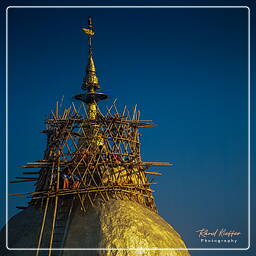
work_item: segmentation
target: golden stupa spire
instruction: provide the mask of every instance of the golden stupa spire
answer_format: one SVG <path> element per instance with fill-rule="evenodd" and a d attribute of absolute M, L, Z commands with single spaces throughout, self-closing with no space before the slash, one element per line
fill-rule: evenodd
<path fill-rule="evenodd" d="M 83 28 L 83 30 L 88 37 L 88 43 L 89 53 L 87 66 L 86 70 L 86 74 L 82 85 L 82 89 L 86 91 L 86 94 L 80 94 L 75 96 L 75 98 L 84 102 L 87 104 L 88 114 L 89 112 L 89 118 L 94 119 L 96 118 L 97 110 L 97 102 L 101 100 L 107 99 L 107 95 L 103 93 L 96 92 L 100 87 L 96 73 L 96 70 L 93 58 L 92 42 L 92 38 L 95 34 L 91 17 L 89 17 L 88 20 L 88 26 L 87 28 Z"/>
<path fill-rule="evenodd" d="M 88 28 L 83 28 L 83 30 L 88 37 L 89 54 L 87 67 L 86 70 L 86 74 L 83 85 L 82 84 L 82 89 L 87 90 L 91 92 L 93 92 L 98 89 L 100 89 L 100 84 L 99 86 L 98 79 L 96 74 L 96 70 L 93 58 L 92 45 L 92 38 L 95 33 L 94 30 L 91 17 L 89 17 L 88 22 Z"/>

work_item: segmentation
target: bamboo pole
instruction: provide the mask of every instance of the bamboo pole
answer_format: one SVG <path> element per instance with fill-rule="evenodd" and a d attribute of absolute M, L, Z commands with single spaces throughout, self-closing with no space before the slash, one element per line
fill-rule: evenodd
<path fill-rule="evenodd" d="M 145 171 L 145 174 L 155 175 L 162 176 L 162 174 L 157 172 L 153 172 Z"/>
<path fill-rule="evenodd" d="M 41 225 L 41 228 L 39 238 L 37 249 L 36 256 L 39 256 L 39 251 L 40 253 L 39 249 L 41 245 L 43 233 L 45 225 L 45 222 L 47 214 L 48 208 L 50 197 L 47 197 L 46 202 L 43 218 Z M 54 169 L 55 167 L 55 165 L 53 161 L 52 168 L 51 179 L 50 183 L 52 183 Z"/>
<path fill-rule="evenodd" d="M 24 175 L 29 174 L 40 174 L 39 170 L 38 172 L 23 172 Z"/>
<path fill-rule="evenodd" d="M 28 207 L 24 206 L 16 206 L 17 209 L 26 209 Z"/>
<path fill-rule="evenodd" d="M 105 191 L 118 190 L 119 188 L 123 188 L 123 189 L 127 188 L 128 189 L 132 188 L 140 190 L 153 192 L 154 190 L 151 189 L 143 186 L 147 186 L 155 184 L 159 184 L 155 182 L 149 182 L 151 183 L 141 184 L 125 184 L 115 185 L 96 187 L 92 187 L 84 189 L 74 190 L 59 190 L 57 194 L 57 192 L 54 192 L 48 193 L 43 196 L 35 197 L 33 197 L 33 199 L 37 199 L 51 197 L 59 196 L 63 196 L 71 194 L 93 193 L 94 193 Z"/>
<path fill-rule="evenodd" d="M 23 180 L 11 181 L 8 183 L 16 183 L 27 182 L 31 182 L 39 180 L 37 179 L 26 179 L 28 180 Z"/>
<path fill-rule="evenodd" d="M 57 194 L 59 189 L 60 175 L 60 151 L 58 151 L 58 157 L 57 174 L 57 182 L 56 193 L 57 191 L 55 198 L 55 202 L 53 215 L 52 226 L 50 239 L 49 248 L 50 249 L 49 252 L 48 256 L 51 256 L 52 254 L 52 245 L 54 236 L 54 232 L 55 228 L 56 218 L 58 207 L 58 194 Z"/>
<path fill-rule="evenodd" d="M 14 177 L 17 179 L 22 179 L 27 180 L 25 179 L 34 180 L 38 178 L 34 177 Z"/>
<path fill-rule="evenodd" d="M 145 165 L 148 166 L 146 165 L 151 166 L 175 166 L 173 164 L 165 162 L 143 162 L 142 165 Z"/>

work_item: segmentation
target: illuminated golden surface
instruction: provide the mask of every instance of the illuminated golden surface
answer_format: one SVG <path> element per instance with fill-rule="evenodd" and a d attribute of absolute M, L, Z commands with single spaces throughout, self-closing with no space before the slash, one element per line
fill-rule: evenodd
<path fill-rule="evenodd" d="M 77 218 L 77 215 L 72 221 L 66 245 L 68 247 L 75 247 L 86 246 L 90 247 L 97 243 L 97 248 L 141 248 L 140 251 L 133 250 L 99 251 L 99 255 L 104 256 L 110 256 L 114 255 L 118 256 L 131 255 L 158 255 L 162 256 L 166 255 L 175 256 L 189 256 L 188 250 L 172 250 L 168 251 L 160 250 L 143 250 L 143 248 L 187 248 L 179 234 L 162 218 L 157 214 L 152 211 L 145 208 L 137 203 L 126 200 L 110 200 L 91 210 L 86 214 L 87 216 L 84 226 L 81 226 L 81 221 L 82 217 Z M 81 234 L 79 242 L 72 239 L 72 234 L 76 233 L 77 234 Z M 71 254 L 67 252 L 62 256 L 74 256 L 77 254 Z M 90 237 L 90 242 L 86 241 L 86 237 Z"/>
<path fill-rule="evenodd" d="M 65 248 L 186 248 L 182 239 L 178 233 L 162 218 L 157 214 L 134 202 L 126 200 L 110 200 L 96 207 L 92 208 L 85 213 L 80 210 L 79 205 L 74 209 L 65 245 Z M 30 207 L 29 208 L 12 217 L 9 222 L 9 247 L 14 248 L 28 248 L 35 247 L 36 239 L 40 226 L 40 222 L 42 215 L 42 210 Z M 149 251 L 141 249 L 140 251 L 127 251 L 123 250 L 115 251 L 64 251 L 63 256 L 76 256 L 93 255 L 110 256 L 114 255 L 119 256 L 132 255 L 189 256 L 188 250 L 175 250 L 165 251 L 155 250 Z M 0 250 L 6 256 L 34 256 L 33 251 L 7 251 L 2 243 Z M 50 212 L 46 222 L 46 237 L 50 234 L 51 224 L 51 214 Z M 0 237 L 3 243 L 5 235 L 4 228 L 0 233 Z M 44 240 L 43 247 L 47 247 L 47 244 Z"/>
<path fill-rule="evenodd" d="M 81 29 L 85 32 L 85 34 L 92 36 L 95 34 L 93 30 L 84 28 Z"/>
<path fill-rule="evenodd" d="M 87 70 L 87 72 L 96 72 L 96 70 L 94 62 L 93 57 L 90 55 L 88 59 Z"/>
<path fill-rule="evenodd" d="M 94 62 L 92 57 L 90 54 L 88 61 L 88 63 L 86 73 L 86 86 L 90 86 L 93 85 L 98 86 L 98 79 L 96 75 L 96 70 Z"/>
<path fill-rule="evenodd" d="M 100 219 L 102 231 L 102 239 L 99 247 L 112 248 L 186 248 L 184 243 L 179 234 L 162 218 L 157 214 L 147 209 L 135 202 L 116 200 L 111 200 L 103 205 L 100 210 Z M 116 251 L 114 255 L 112 251 L 105 251 L 100 254 L 106 256 L 117 255 L 140 255 L 138 254 L 147 255 L 169 255 L 174 256 L 189 255 L 188 251 L 149 251 L 141 249 L 141 251 Z"/>
<path fill-rule="evenodd" d="M 90 119 L 95 119 L 97 114 L 97 105 L 95 103 L 91 103 L 87 105 L 88 115 Z"/>

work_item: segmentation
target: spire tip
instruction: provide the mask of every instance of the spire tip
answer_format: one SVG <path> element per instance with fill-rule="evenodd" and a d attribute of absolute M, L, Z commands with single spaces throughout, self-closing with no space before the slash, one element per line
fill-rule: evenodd
<path fill-rule="evenodd" d="M 86 34 L 90 37 L 92 37 L 95 33 L 93 28 L 92 17 L 89 17 L 88 20 L 88 27 L 86 28 L 82 28 L 82 29 L 85 33 Z"/>

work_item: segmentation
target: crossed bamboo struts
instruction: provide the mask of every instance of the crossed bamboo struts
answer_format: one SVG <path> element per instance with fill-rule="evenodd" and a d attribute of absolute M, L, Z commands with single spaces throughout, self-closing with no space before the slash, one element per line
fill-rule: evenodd
<path fill-rule="evenodd" d="M 149 176 L 143 172 L 149 167 L 142 167 L 141 163 L 139 133 L 137 128 L 152 126 L 149 120 L 140 120 L 140 113 L 135 106 L 131 115 L 126 105 L 121 113 L 118 112 L 115 102 L 107 109 L 104 115 L 97 106 L 97 117 L 93 120 L 88 118 L 88 114 L 84 104 L 80 104 L 78 108 L 72 103 L 70 107 L 64 109 L 63 114 L 60 114 L 59 110 L 52 112 L 51 116 L 46 120 L 48 137 L 48 145 L 45 151 L 45 160 L 57 164 L 54 157 L 59 151 L 60 167 L 60 173 L 67 171 L 70 174 L 71 180 L 74 184 L 74 175 L 78 175 L 81 179 L 78 188 L 72 189 L 68 192 L 63 192 L 59 189 L 61 196 L 65 196 L 73 193 L 77 196 L 82 208 L 85 210 L 85 198 L 88 198 L 90 204 L 94 206 L 94 201 L 99 197 L 104 201 L 108 200 L 112 197 L 117 198 L 126 198 L 133 194 L 138 198 L 136 200 L 144 205 L 148 198 L 152 199 L 152 205 L 146 204 L 150 209 L 155 210 L 154 200 L 150 189 Z M 46 195 L 43 191 L 48 185 L 50 190 L 47 196 L 51 197 L 55 191 L 53 181 L 53 175 L 56 179 L 57 166 L 51 171 L 50 166 L 41 167 L 36 185 L 36 192 L 42 191 L 41 196 L 34 194 L 32 197 L 32 202 L 44 202 Z M 115 186 L 125 186 L 127 185 L 134 185 L 128 188 L 117 189 Z M 97 141 L 101 141 L 102 147 L 97 146 Z M 40 167 L 40 162 L 36 162 L 35 167 Z M 107 184 L 106 189 L 101 188 Z"/>

